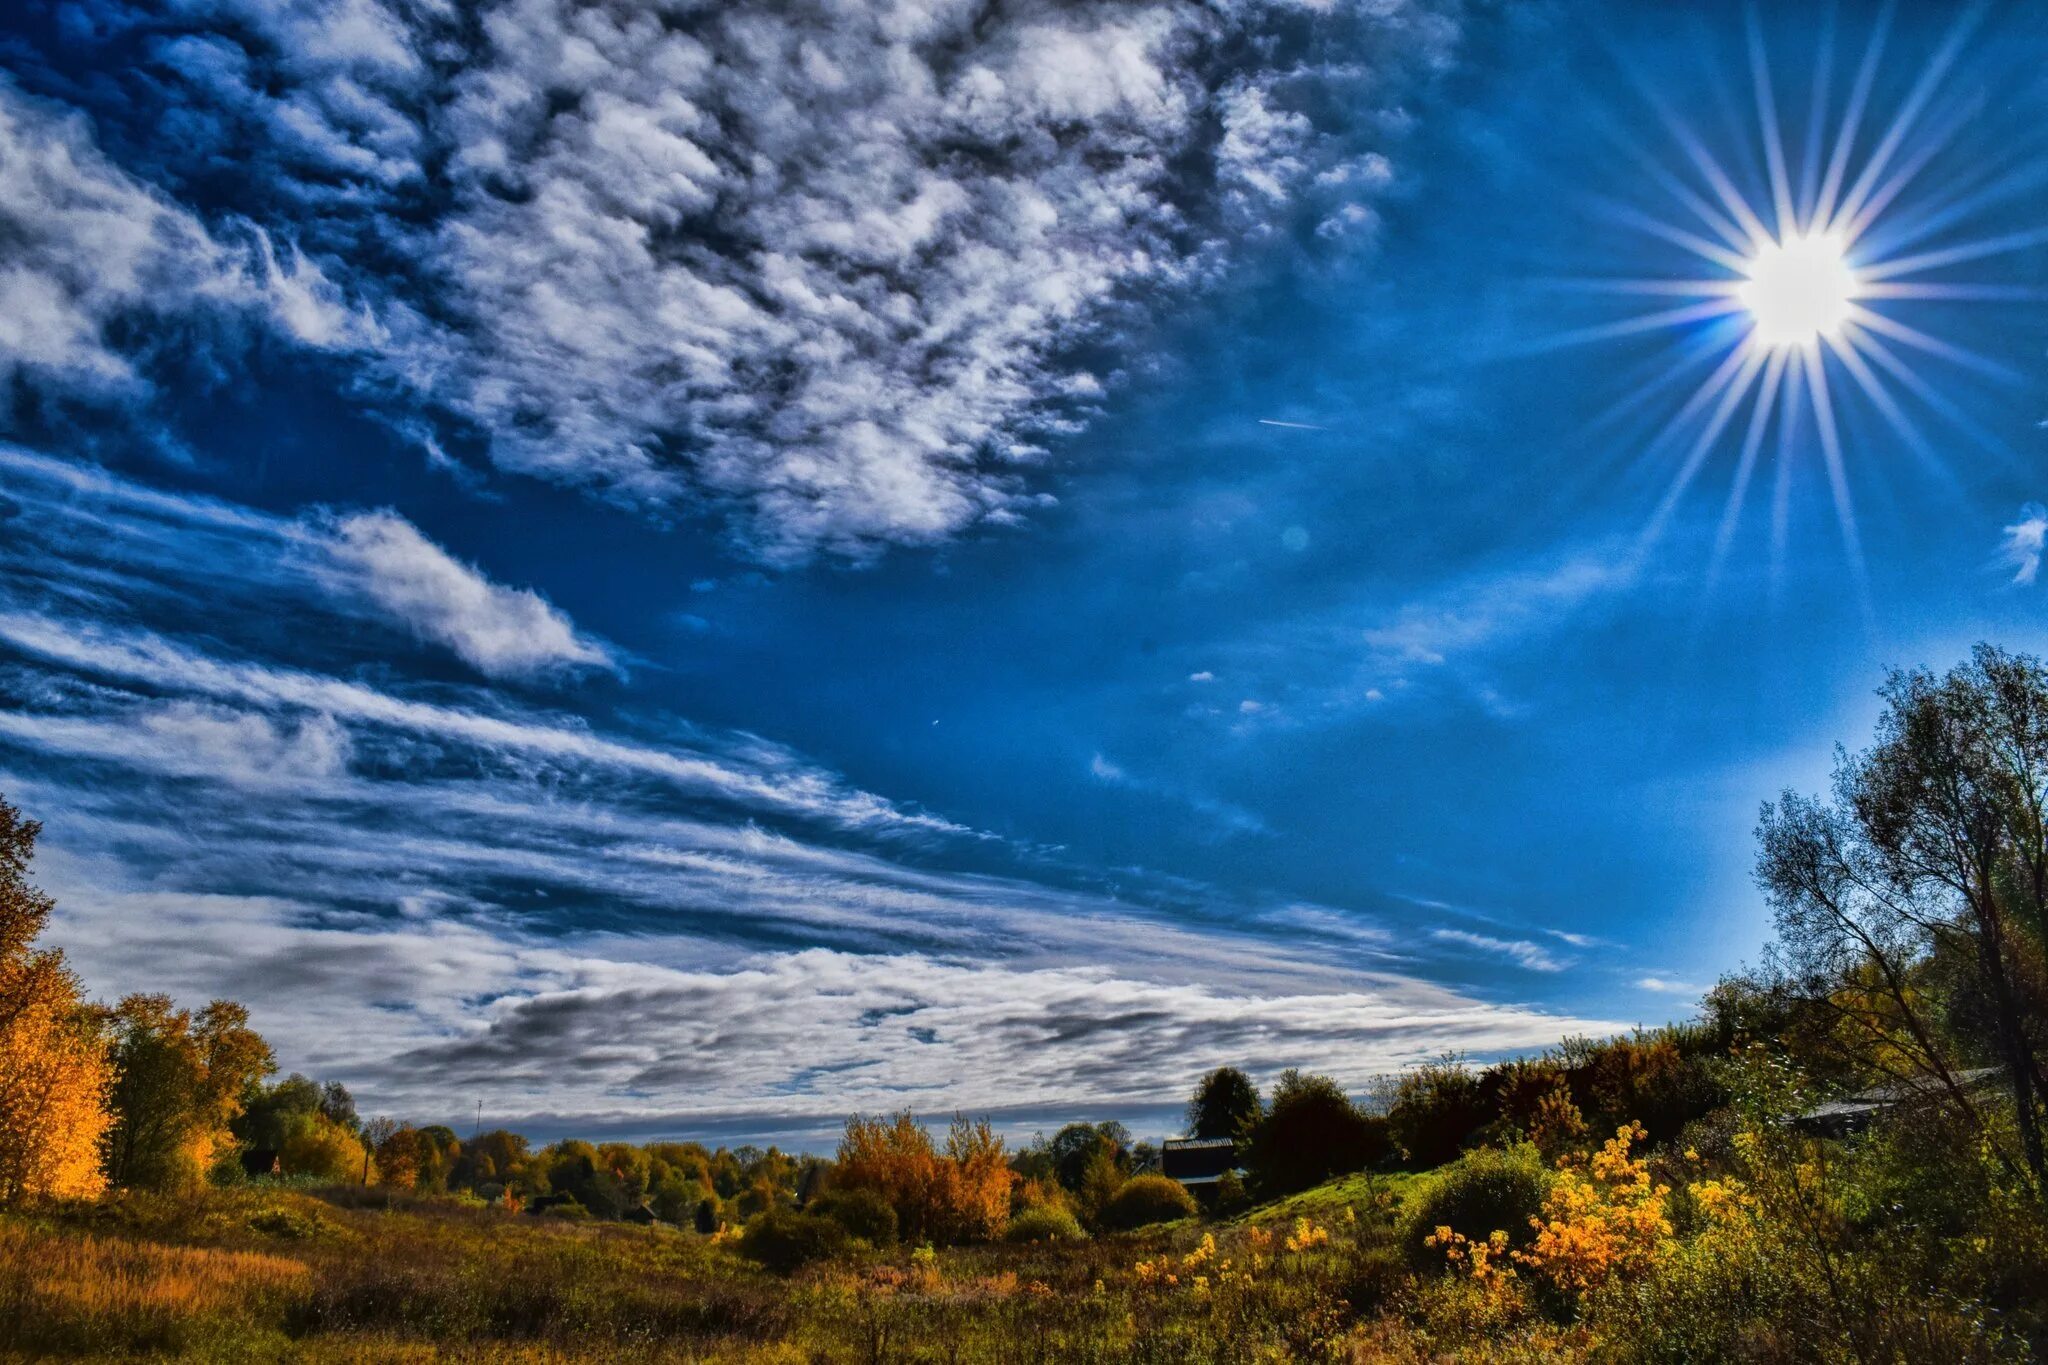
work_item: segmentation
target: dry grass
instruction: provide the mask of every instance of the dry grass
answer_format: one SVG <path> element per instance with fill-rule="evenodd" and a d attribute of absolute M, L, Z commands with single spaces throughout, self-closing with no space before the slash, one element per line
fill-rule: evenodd
<path fill-rule="evenodd" d="M 241 1325 L 270 1315 L 306 1292 L 312 1280 L 308 1266 L 297 1259 L 256 1251 L 170 1245 L 0 1222 L 0 1345 L 30 1351 L 177 1350 L 209 1336 L 238 1336 Z"/>

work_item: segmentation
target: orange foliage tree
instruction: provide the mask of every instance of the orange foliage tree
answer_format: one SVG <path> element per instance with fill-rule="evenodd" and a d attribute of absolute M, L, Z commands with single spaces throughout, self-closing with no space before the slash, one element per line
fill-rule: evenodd
<path fill-rule="evenodd" d="M 54 903 L 26 880 L 40 826 L 0 799 L 0 1206 L 46 1198 L 91 1197 L 105 1188 L 99 1165 L 99 1144 L 111 1120 L 105 1100 L 112 1076 L 105 1043 L 79 997 L 79 983 L 57 949 L 31 949 L 46 923 Z"/>
<path fill-rule="evenodd" d="M 986 1122 L 955 1116 L 943 1153 L 908 1109 L 891 1116 L 849 1118 L 832 1179 L 840 1187 L 876 1190 L 894 1208 L 905 1240 L 962 1241 L 992 1236 L 1009 1214 L 1011 1184 L 1015 1178 L 1006 1161 L 1002 1140 Z"/>

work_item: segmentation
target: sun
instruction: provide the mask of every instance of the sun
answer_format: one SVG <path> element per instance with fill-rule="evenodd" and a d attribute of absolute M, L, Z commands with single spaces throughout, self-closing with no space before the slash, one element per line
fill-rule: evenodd
<path fill-rule="evenodd" d="M 1614 145 L 1642 197 L 1593 196 L 1592 210 L 1636 239 L 1625 259 L 1651 267 L 1646 272 L 1563 277 L 1558 286 L 1632 300 L 1607 319 L 1536 335 L 1530 349 L 1665 339 L 1647 355 L 1594 429 L 1626 432 L 1627 459 L 1665 483 L 1642 535 L 1654 543 L 1698 482 L 1722 483 L 1725 500 L 1713 540 L 1708 591 L 1734 548 L 1739 524 L 1769 466 L 1770 568 L 1774 582 L 1788 551 L 1794 478 L 1817 466 L 1834 509 L 1856 593 L 1869 615 L 1868 583 L 1851 486 L 1856 469 L 1878 463 L 1885 431 L 1926 469 L 1944 475 L 1955 454 L 1921 429 L 1931 417 L 2003 460 L 2012 452 L 1971 418 L 1954 394 L 1961 380 L 2020 385 L 2012 366 L 1916 325 L 1916 315 L 1952 321 L 1956 304 L 2040 298 L 2042 292 L 2019 282 L 1958 278 L 1955 268 L 2048 245 L 2048 224 L 1987 233 L 1972 221 L 2040 195 L 2048 174 L 2001 148 L 1968 141 L 1984 105 L 1955 72 L 1984 12 L 1973 6 L 1956 18 L 1889 111 L 1876 83 L 1892 22 L 1886 10 L 1845 82 L 1830 28 L 1794 101 L 1782 111 L 1756 10 L 1745 25 L 1754 120 L 1737 115 L 1724 135 L 1699 132 L 1645 80 L 1636 81 L 1672 146 L 1660 151 L 1617 123 Z M 1741 103 L 1728 88 L 1721 103 L 1731 114 Z"/>
<path fill-rule="evenodd" d="M 1751 344 L 1770 349 L 1792 346 L 1811 347 L 1840 336 L 1860 292 L 1860 283 L 1847 258 L 1845 243 L 1839 234 L 1811 233 L 1767 242 L 1746 262 L 1745 279 L 1735 294 L 1751 316 Z"/>

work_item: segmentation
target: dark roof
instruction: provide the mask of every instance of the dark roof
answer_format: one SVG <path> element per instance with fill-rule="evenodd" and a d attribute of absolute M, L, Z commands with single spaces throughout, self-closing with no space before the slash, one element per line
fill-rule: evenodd
<path fill-rule="evenodd" d="M 1815 1106 L 1795 1116 L 1793 1122 L 1799 1127 L 1817 1130 L 1845 1130 L 1861 1127 L 1877 1114 L 1913 1100 L 1937 1099 L 1948 1093 L 1948 1087 L 1938 1076 L 1924 1075 L 1874 1087 Z M 2000 1075 L 2000 1067 L 1981 1067 L 1950 1073 L 1955 1085 L 1965 1090 L 1978 1088 Z"/>
<path fill-rule="evenodd" d="M 1164 1140 L 1161 1149 L 1161 1172 L 1185 1185 L 1213 1183 L 1238 1166 L 1235 1140 L 1228 1138 L 1180 1138 Z"/>

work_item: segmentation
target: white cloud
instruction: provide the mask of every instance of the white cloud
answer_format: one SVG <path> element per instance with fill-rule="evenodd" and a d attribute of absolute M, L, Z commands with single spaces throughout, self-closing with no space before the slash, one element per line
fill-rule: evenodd
<path fill-rule="evenodd" d="M 1635 985 L 1640 989 L 1656 993 L 1689 996 L 1698 996 L 1704 993 L 1704 988 L 1695 984 L 1657 975 L 1645 975 L 1635 980 Z"/>
<path fill-rule="evenodd" d="M 2019 521 L 2003 528 L 2000 558 L 2013 572 L 2012 583 L 2030 586 L 2037 580 L 2045 544 L 2048 544 L 2048 509 L 2037 503 L 2028 503 L 2021 508 Z"/>
<path fill-rule="evenodd" d="M 310 781 L 337 776 L 346 770 L 351 748 L 347 732 L 330 717 L 316 714 L 292 720 L 185 701 L 143 705 L 111 725 L 106 718 L 43 714 L 18 710 L 0 711 L 0 733 L 40 750 L 115 760 L 176 776 L 198 776 L 243 788 L 298 787 Z"/>
<path fill-rule="evenodd" d="M 17 373 L 62 387 L 118 391 L 140 383 L 130 356 L 111 338 L 110 328 L 121 319 L 207 310 L 255 317 L 303 343 L 324 348 L 357 348 L 387 339 L 360 308 L 352 308 L 316 266 L 293 249 L 281 257 L 262 233 L 242 223 L 238 242 L 223 241 L 193 214 L 111 163 L 95 144 L 84 117 L 27 97 L 0 76 L 0 378 Z"/>
<path fill-rule="evenodd" d="M 151 633 L 105 630 L 26 613 L 0 611 L 0 637 L 21 651 L 83 673 L 177 691 L 216 701 L 322 713 L 343 721 L 467 744 L 487 751 L 578 763 L 659 779 L 690 792 L 848 825 L 962 833 L 949 822 L 902 811 L 878 796 L 846 788 L 832 776 L 789 761 L 755 766 L 681 748 L 658 746 L 595 734 L 573 723 L 494 708 L 490 710 L 426 702 L 308 671 L 221 660 Z M 768 746 L 758 746 L 759 756 L 769 759 Z"/>
<path fill-rule="evenodd" d="M 1566 965 L 1541 946 L 1526 940 L 1509 940 L 1452 928 L 1439 928 L 1431 931 L 1431 937 L 1442 942 L 1451 943 L 1506 957 L 1528 970 L 1547 972 L 1561 972 Z"/>
<path fill-rule="evenodd" d="M 125 221 L 145 207 L 185 245 L 150 259 L 193 260 L 262 294 L 280 329 L 312 346 L 373 345 L 386 357 L 377 386 L 479 426 L 496 462 L 661 510 L 705 499 L 731 514 L 745 548 L 771 562 L 942 540 L 979 521 L 1012 522 L 1043 500 L 1025 479 L 1053 435 L 1077 429 L 1105 388 L 1082 348 L 1116 356 L 1128 323 L 1220 278 L 1237 256 L 1318 224 L 1363 223 L 1392 174 L 1383 146 L 1401 134 L 1408 94 L 1446 61 L 1458 32 L 1438 0 L 1231 0 L 1225 3 L 897 0 L 688 7 L 501 0 L 462 10 L 441 0 L 182 0 L 150 58 L 184 131 L 213 127 L 212 143 L 148 146 L 154 162 L 208 174 L 227 156 L 248 167 L 248 210 L 376 301 L 377 321 L 350 306 L 297 250 L 228 252 L 189 214 L 125 179 Z M 53 313 L 49 273 L 13 283 L 17 315 L 52 319 L 26 339 L 81 362 L 121 363 L 92 344 L 117 300 Z"/>
<path fill-rule="evenodd" d="M 534 591 L 495 584 L 473 567 L 456 560 L 396 513 L 384 511 L 349 515 L 335 520 L 329 552 L 334 563 L 357 579 L 364 594 L 423 638 L 442 644 L 488 677 L 529 676 L 567 667 L 616 667 L 608 649 L 578 633 L 570 619 Z"/>
<path fill-rule="evenodd" d="M 1632 558 L 1591 552 L 1554 563 L 1481 576 L 1431 597 L 1402 606 L 1386 620 L 1362 631 L 1365 644 L 1390 667 L 1404 664 L 1441 665 L 1454 656 L 1496 646 L 1508 640 L 1553 626 L 1558 620 L 1591 601 L 1626 588 L 1635 581 L 1638 567 Z"/>

